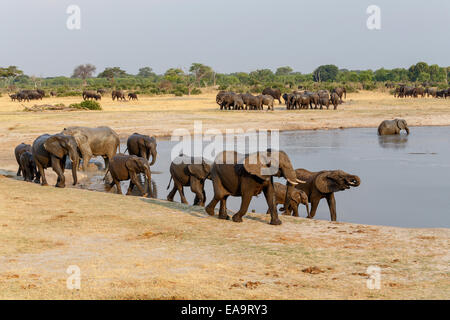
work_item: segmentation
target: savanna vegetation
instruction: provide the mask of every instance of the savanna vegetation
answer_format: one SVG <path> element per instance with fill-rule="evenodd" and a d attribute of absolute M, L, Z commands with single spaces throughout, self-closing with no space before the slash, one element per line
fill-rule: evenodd
<path fill-rule="evenodd" d="M 378 88 L 391 88 L 398 83 L 416 86 L 447 88 L 450 75 L 450 67 L 442 67 L 435 64 L 429 65 L 424 62 L 419 62 L 407 69 L 403 68 L 368 70 L 354 70 L 340 69 L 334 65 L 323 65 L 318 67 L 311 73 L 295 72 L 290 66 L 280 67 L 274 71 L 269 69 L 261 69 L 250 72 L 236 72 L 227 74 L 215 72 L 212 68 L 200 63 L 193 63 L 189 69 L 173 68 L 168 69 L 164 74 L 157 74 L 149 67 L 141 67 L 136 75 L 130 74 L 119 67 L 109 67 L 95 75 L 96 67 L 90 64 L 80 65 L 75 68 L 71 77 L 62 76 L 42 78 L 26 74 L 16 66 L 0 68 L 0 85 L 1 91 L 10 93 L 24 89 L 34 89 L 38 88 L 52 92 L 57 96 L 80 96 L 83 90 L 111 89 L 124 90 L 132 90 L 137 94 L 157 95 L 162 94 L 173 94 L 177 96 L 201 94 L 201 88 L 215 86 L 221 90 L 257 93 L 268 87 L 277 88 L 284 92 L 288 92 L 299 87 L 315 91 L 321 89 L 331 90 L 336 87 L 345 87 L 348 92 L 355 92 L 359 90 L 374 90 Z"/>

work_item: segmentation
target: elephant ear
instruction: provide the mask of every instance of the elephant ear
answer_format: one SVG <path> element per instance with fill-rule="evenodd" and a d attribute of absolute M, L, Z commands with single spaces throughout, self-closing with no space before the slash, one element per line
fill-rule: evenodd
<path fill-rule="evenodd" d="M 276 174 L 276 172 L 272 173 L 272 168 L 276 168 L 278 172 L 279 165 L 278 160 L 274 157 L 269 157 L 266 152 L 256 152 L 258 153 L 253 153 L 247 156 L 244 160 L 244 165 L 243 163 L 244 168 L 249 174 L 254 175 L 264 180 L 266 180 L 272 176 Z"/>
<path fill-rule="evenodd" d="M 203 168 L 203 165 L 197 164 L 191 164 L 187 166 L 189 173 L 199 179 L 202 180 L 206 179 L 206 178 L 208 174 Z"/>
<path fill-rule="evenodd" d="M 330 178 L 330 172 L 322 172 L 324 173 L 320 173 L 315 180 L 315 185 L 320 192 L 325 194 L 334 192 L 337 190 L 334 190 L 332 186 L 332 182 Z"/>
<path fill-rule="evenodd" d="M 44 144 L 44 148 L 50 153 L 61 159 L 63 158 L 66 153 L 62 145 L 61 144 L 61 140 L 56 136 L 50 136 Z"/>
<path fill-rule="evenodd" d="M 128 158 L 125 163 L 125 167 L 130 171 L 135 172 L 137 172 L 138 166 L 137 161 L 138 157 L 134 156 L 132 156 Z"/>

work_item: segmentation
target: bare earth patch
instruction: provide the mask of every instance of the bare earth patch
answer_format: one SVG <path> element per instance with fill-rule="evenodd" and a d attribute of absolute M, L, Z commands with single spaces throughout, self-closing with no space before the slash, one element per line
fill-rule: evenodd
<path fill-rule="evenodd" d="M 380 298 L 393 299 L 450 299 L 450 257 L 449 253 L 450 233 L 449 229 L 408 229 L 337 223 L 282 216 L 283 226 L 270 226 L 266 214 L 249 214 L 241 224 L 210 217 L 200 208 L 192 208 L 176 203 L 69 188 L 63 189 L 45 187 L 0 176 L 0 298 L 49 299 L 299 299 L 339 298 L 350 299 Z M 81 268 L 81 290 L 70 291 L 66 287 L 67 269 L 72 264 Z M 381 290 L 370 290 L 366 288 L 367 267 L 372 265 L 381 267 Z"/>

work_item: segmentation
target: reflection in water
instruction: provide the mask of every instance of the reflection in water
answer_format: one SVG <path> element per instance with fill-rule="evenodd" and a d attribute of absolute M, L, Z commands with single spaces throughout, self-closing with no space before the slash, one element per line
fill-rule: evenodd
<path fill-rule="evenodd" d="M 450 133 L 450 127 L 415 127 L 412 135 L 378 136 L 374 128 L 285 132 L 280 133 L 280 149 L 286 151 L 290 158 L 294 168 L 305 168 L 311 171 L 330 170 L 340 169 L 359 176 L 362 181 L 361 187 L 336 193 L 338 221 L 380 225 L 387 225 L 405 227 L 450 227 L 450 216 L 447 211 L 450 206 L 450 199 L 447 195 L 450 187 L 450 149 L 447 144 Z M 158 141 L 158 161 L 151 167 L 152 175 L 149 196 L 165 200 L 169 192 L 166 188 L 170 178 L 170 159 L 172 150 L 177 142 L 165 141 Z M 103 178 L 105 171 L 87 172 L 87 179 L 83 179 L 81 187 L 105 192 Z M 263 195 L 252 199 L 248 210 L 263 213 L 267 212 L 267 204 Z M 330 217 L 326 201 L 321 200 L 315 218 L 329 221 Z M 230 196 L 227 201 L 228 209 L 236 212 L 240 206 L 240 198 Z M 212 182 L 208 179 L 205 184 L 207 204 L 213 196 Z M 187 186 L 185 196 L 191 205 L 194 200 L 194 196 Z M 126 192 L 129 182 L 124 180 L 121 188 Z M 275 181 L 285 184 L 286 180 L 277 178 Z M 180 202 L 178 193 L 173 200 Z M 133 190 L 133 194 L 140 196 L 138 190 Z M 126 145 L 121 145 L 121 151 L 125 150 Z M 115 192 L 115 187 L 109 191 Z"/>
<path fill-rule="evenodd" d="M 378 136 L 378 140 L 379 144 L 382 148 L 391 149 L 403 149 L 407 147 L 408 139 L 409 135 L 398 134 L 400 135 L 390 135 Z"/>

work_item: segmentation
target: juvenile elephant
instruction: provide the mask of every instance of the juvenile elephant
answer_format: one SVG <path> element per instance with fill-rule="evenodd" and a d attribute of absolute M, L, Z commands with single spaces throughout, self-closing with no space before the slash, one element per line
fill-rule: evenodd
<path fill-rule="evenodd" d="M 166 189 L 169 189 L 172 178 L 175 184 L 167 197 L 167 201 L 172 201 L 177 191 L 179 193 L 182 203 L 188 204 L 188 203 L 185 197 L 183 187 L 190 186 L 191 190 L 195 195 L 194 205 L 204 206 L 206 200 L 206 196 L 204 188 L 204 184 L 206 179 L 210 178 L 211 163 L 205 160 L 205 159 L 190 157 L 182 155 L 173 160 L 170 167 L 171 179 Z"/>
<path fill-rule="evenodd" d="M 265 105 L 269 106 L 268 107 L 268 110 L 274 110 L 274 98 L 270 95 L 261 95 L 257 97 L 260 101 L 260 106 L 262 110 L 264 106 Z"/>
<path fill-rule="evenodd" d="M 146 176 L 148 184 L 150 190 L 151 177 L 151 173 L 148 161 L 144 158 L 133 155 L 117 154 L 111 160 L 109 168 L 106 173 L 105 178 L 109 171 L 111 173 L 112 181 L 109 185 L 110 189 L 116 184 L 117 192 L 118 194 L 122 194 L 120 183 L 121 181 L 130 180 L 129 189 L 128 187 L 127 195 L 131 194 L 134 186 L 136 185 L 144 198 L 148 195 L 143 188 L 140 183 L 138 179 L 138 174 L 142 173 Z"/>
<path fill-rule="evenodd" d="M 403 119 L 395 119 L 393 120 L 386 120 L 381 123 L 378 128 L 378 134 L 381 135 L 391 135 L 400 134 L 401 130 L 405 130 L 409 136 L 409 129 L 405 120 Z"/>
<path fill-rule="evenodd" d="M 150 166 L 154 165 L 156 161 L 157 153 L 157 148 L 156 150 L 157 145 L 155 137 L 151 137 L 147 135 L 142 135 L 138 133 L 134 133 L 127 139 L 127 148 L 130 155 L 134 155 L 145 158 L 148 162 L 150 159 L 150 155 L 152 156 L 152 160 Z"/>
<path fill-rule="evenodd" d="M 136 100 L 137 102 L 138 98 L 136 93 L 128 93 L 128 96 L 129 100 Z"/>
<path fill-rule="evenodd" d="M 33 142 L 32 149 L 32 153 L 42 181 L 41 183 L 43 186 L 48 185 L 45 175 L 45 169 L 51 167 L 58 176 L 56 187 L 65 188 L 65 181 L 64 172 L 66 159 L 68 155 L 72 163 L 72 167 L 73 185 L 76 185 L 77 181 L 77 165 L 79 162 L 79 158 L 77 150 L 77 144 L 74 137 L 61 134 L 49 135 L 48 133 L 40 136 Z"/>
<path fill-rule="evenodd" d="M 281 93 L 280 89 L 265 88 L 262 93 L 262 95 L 269 95 L 273 97 L 273 99 L 278 100 L 281 105 Z"/>
<path fill-rule="evenodd" d="M 271 216 L 271 220 L 270 224 L 275 225 L 282 224 L 275 209 L 275 196 L 273 184 L 273 176 L 285 177 L 290 183 L 287 194 L 301 181 L 297 180 L 295 173 L 289 158 L 285 152 L 281 151 L 276 151 L 268 150 L 265 152 L 260 152 L 244 155 L 234 152 L 228 151 L 220 153 L 216 158 L 212 166 L 211 173 L 214 189 L 214 197 L 205 209 L 209 215 L 214 215 L 215 206 L 220 202 L 219 219 L 229 219 L 226 206 L 226 201 L 229 196 L 237 196 L 241 197 L 241 205 L 239 210 L 232 218 L 234 222 L 242 222 L 242 218 L 246 213 L 252 197 L 264 192 L 265 196 Z M 288 207 L 290 199 L 286 196 L 285 207 Z"/>
<path fill-rule="evenodd" d="M 34 180 L 35 178 L 34 182 L 39 183 L 40 181 L 40 176 L 38 172 L 37 171 L 36 165 L 32 154 L 30 151 L 26 151 L 21 154 L 20 159 L 20 164 L 22 168 L 23 172 L 24 181 L 30 182 Z"/>
<path fill-rule="evenodd" d="M 349 174 L 341 170 L 311 172 L 305 169 L 296 169 L 295 171 L 298 179 L 306 180 L 306 184 L 298 184 L 296 188 L 305 192 L 311 204 L 311 211 L 307 218 L 314 218 L 319 203 L 322 198 L 326 198 L 328 203 L 331 217 L 331 221 L 336 221 L 336 203 L 334 195 L 335 192 L 346 190 L 352 187 L 358 187 L 361 181 L 358 176 Z"/>
<path fill-rule="evenodd" d="M 103 156 L 105 163 L 105 169 L 107 169 L 109 162 L 116 153 L 120 144 L 120 140 L 118 135 L 115 131 L 108 127 L 99 127 L 95 128 L 83 127 L 67 127 L 61 132 L 62 134 L 74 137 L 83 159 L 83 170 L 86 171 L 89 162 L 92 157 L 99 156 Z"/>
<path fill-rule="evenodd" d="M 286 215 L 291 209 L 293 212 L 293 216 L 299 217 L 298 211 L 298 207 L 300 203 L 306 206 L 307 216 L 310 216 L 309 209 L 309 203 L 308 198 L 305 192 L 301 190 L 295 188 L 291 188 L 291 192 L 289 196 L 290 198 L 289 206 L 287 211 L 283 208 L 280 210 L 285 212 Z M 275 200 L 275 206 L 280 204 L 284 204 L 286 196 L 287 189 L 286 185 L 280 183 L 274 182 Z M 269 211 L 266 212 L 269 213 Z"/>
<path fill-rule="evenodd" d="M 334 106 L 334 110 L 336 110 L 338 105 L 339 105 L 340 101 L 341 101 L 339 95 L 335 92 L 331 94 L 330 101 L 333 105 Z"/>
<path fill-rule="evenodd" d="M 17 176 L 21 176 L 21 174 L 23 171 L 23 169 L 20 162 L 20 157 L 23 153 L 28 151 L 31 152 L 32 146 L 28 144 L 22 143 L 18 145 L 17 145 L 14 151 L 16 160 L 18 164 L 18 170 L 16 174 Z"/>

